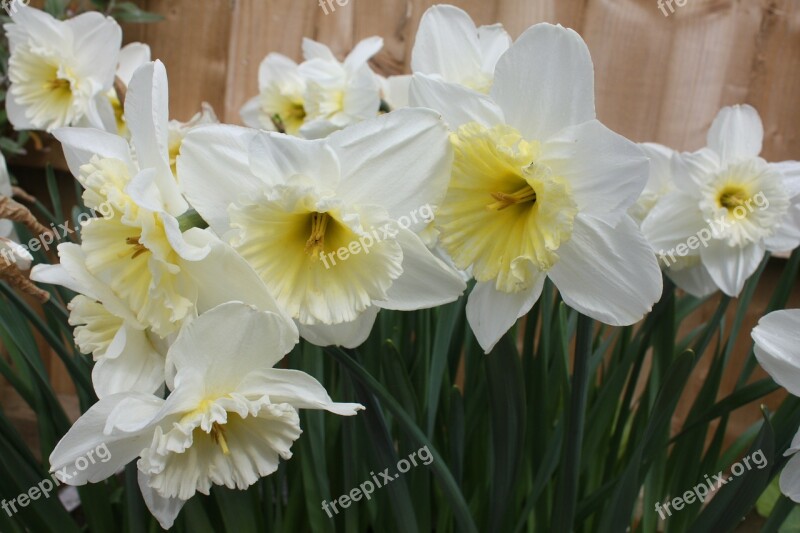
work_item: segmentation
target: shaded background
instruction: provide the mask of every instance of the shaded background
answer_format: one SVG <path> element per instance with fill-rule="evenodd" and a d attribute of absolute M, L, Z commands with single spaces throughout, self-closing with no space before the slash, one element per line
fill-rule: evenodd
<path fill-rule="evenodd" d="M 666 18 L 653 0 L 464 0 L 450 2 L 468 11 L 478 24 L 502 22 L 514 38 L 534 23 L 545 21 L 575 28 L 588 43 L 596 67 L 597 109 L 600 120 L 633 141 L 657 141 L 683 151 L 704 147 L 706 131 L 721 106 L 748 102 L 760 111 L 766 130 L 764 156 L 770 160 L 800 159 L 800 0 L 689 0 Z M 257 92 L 257 66 L 268 52 L 281 52 L 299 61 L 302 36 L 326 43 L 342 58 L 361 38 L 380 34 L 385 40 L 385 48 L 371 64 L 382 75 L 407 73 L 416 30 L 422 13 L 435 2 L 420 0 L 351 0 L 328 14 L 313 0 L 138 0 L 137 5 L 166 17 L 161 23 L 124 26 L 126 42 L 141 41 L 150 44 L 154 57 L 165 62 L 170 80 L 171 118 L 186 120 L 199 110 L 202 101 L 210 102 L 224 122 L 240 123 L 238 109 Z M 763 312 L 784 262 L 773 258 L 750 308 L 720 395 L 728 395 L 750 348 L 749 332 Z M 5 387 L 0 394 L 6 412 L 35 440 L 34 414 Z M 69 379 L 57 356 L 50 357 L 50 370 L 56 389 L 63 392 L 63 400 L 78 414 Z M 754 404 L 737 411 L 727 427 L 730 441 L 760 417 L 759 405 Z M 706 365 L 702 360 L 693 374 L 673 424 L 679 424 L 706 375 Z M 699 310 L 687 330 L 707 320 L 716 308 L 717 298 Z M 23 184 L 45 197 L 40 169 Z M 800 295 L 796 289 L 788 306 L 800 308 Z M 759 368 L 753 380 L 767 376 Z M 774 404 L 779 397 L 776 392 L 766 404 Z"/>

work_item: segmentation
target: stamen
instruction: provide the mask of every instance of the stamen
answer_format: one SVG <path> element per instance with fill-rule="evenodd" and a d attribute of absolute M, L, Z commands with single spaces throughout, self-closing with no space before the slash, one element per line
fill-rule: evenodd
<path fill-rule="evenodd" d="M 149 251 L 140 241 L 140 237 L 130 237 L 126 238 L 126 244 L 134 247 L 134 252 L 131 259 L 135 259 L 139 256 Z"/>
<path fill-rule="evenodd" d="M 535 204 L 537 197 L 536 192 L 529 185 L 525 185 L 524 187 L 515 192 L 510 194 L 501 192 L 490 193 L 491 197 L 496 200 L 496 201 L 488 205 L 489 209 L 500 211 L 516 204 L 531 202 Z"/>
<path fill-rule="evenodd" d="M 211 431 L 210 433 L 216 444 L 220 446 L 224 455 L 230 455 L 230 451 L 227 444 L 225 437 L 225 431 L 224 427 L 215 422 L 212 425 Z"/>
<path fill-rule="evenodd" d="M 305 252 L 313 257 L 317 257 L 324 251 L 324 240 L 330 216 L 326 213 L 312 213 L 311 218 L 311 234 L 305 246 Z"/>
<path fill-rule="evenodd" d="M 730 210 L 742 206 L 746 205 L 747 199 L 747 194 L 745 190 L 739 187 L 725 187 L 720 193 L 718 197 L 718 202 L 720 206 Z"/>
<path fill-rule="evenodd" d="M 54 91 L 61 90 L 67 90 L 71 89 L 71 85 L 69 80 L 60 78 L 54 78 L 49 84 L 49 88 Z"/>

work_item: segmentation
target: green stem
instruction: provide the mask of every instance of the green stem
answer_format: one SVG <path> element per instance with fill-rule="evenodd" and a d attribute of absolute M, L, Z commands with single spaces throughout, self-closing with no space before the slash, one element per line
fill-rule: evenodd
<path fill-rule="evenodd" d="M 368 373 L 356 360 L 340 348 L 326 348 L 325 351 L 335 359 L 344 367 L 363 385 L 378 398 L 408 434 L 421 446 L 429 449 L 432 457 L 431 468 L 439 481 L 442 490 L 445 496 L 451 504 L 454 515 L 460 526 L 460 531 L 474 533 L 478 531 L 459 487 L 441 456 L 427 437 L 400 405 L 373 376 Z"/>
<path fill-rule="evenodd" d="M 592 320 L 579 313 L 577 328 L 571 392 L 567 422 L 567 430 L 565 434 L 566 446 L 562 465 L 562 474 L 559 484 L 555 508 L 556 512 L 552 530 L 557 531 L 569 532 L 573 531 L 577 502 L 581 454 L 583 439 L 589 379 L 589 366 L 588 361 L 591 354 L 592 326 Z"/>

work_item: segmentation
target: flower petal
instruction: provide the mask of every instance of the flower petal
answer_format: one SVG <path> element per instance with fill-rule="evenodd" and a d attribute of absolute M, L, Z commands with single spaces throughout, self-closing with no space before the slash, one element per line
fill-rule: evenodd
<path fill-rule="evenodd" d="M 156 518 L 160 525 L 165 530 L 169 530 L 173 526 L 176 519 L 186 502 L 178 498 L 165 498 L 159 495 L 154 489 L 149 486 L 147 475 L 138 470 L 138 481 L 140 490 L 144 501 L 151 514 Z"/>
<path fill-rule="evenodd" d="M 298 325 L 302 337 L 307 341 L 318 346 L 340 346 L 351 349 L 359 346 L 365 342 L 371 332 L 379 310 L 377 306 L 371 306 L 364 311 L 355 321 L 332 325 L 319 324 L 311 325 Z"/>
<path fill-rule="evenodd" d="M 752 337 L 755 342 L 755 354 L 760 364 L 775 381 L 795 396 L 800 396 L 800 352 L 798 348 L 800 344 L 800 310 L 795 309 L 774 312 L 762 317 L 752 332 Z"/>
<path fill-rule="evenodd" d="M 754 108 L 748 105 L 737 105 L 730 107 L 726 107 L 721 110 L 715 119 L 708 133 L 708 146 L 718 154 L 723 164 L 731 163 L 738 160 L 757 157 L 761 152 L 763 144 L 764 130 L 760 116 Z"/>
<path fill-rule="evenodd" d="M 129 146 L 125 139 L 111 133 L 91 128 L 59 128 L 52 132 L 54 137 L 61 143 L 70 172 L 75 176 L 80 176 L 80 167 L 88 163 L 95 156 L 102 158 L 110 158 L 119 160 L 126 164 L 131 175 L 135 174 L 135 167 L 132 162 Z"/>
<path fill-rule="evenodd" d="M 642 223 L 642 232 L 656 253 L 660 255 L 673 254 L 673 256 L 662 259 L 672 263 L 676 262 L 679 255 L 676 248 L 686 243 L 690 237 L 695 236 L 704 228 L 708 229 L 708 224 L 704 219 L 696 199 L 681 192 L 675 192 L 664 196 L 659 200 Z M 687 244 L 687 255 L 698 255 L 697 248 L 690 251 Z"/>
<path fill-rule="evenodd" d="M 137 457 L 152 441 L 152 432 L 147 432 L 165 401 L 154 396 L 138 393 L 126 393 L 113 395 L 102 399 L 79 418 L 57 445 L 50 456 L 49 461 L 53 472 L 65 471 L 71 478 L 60 480 L 70 485 L 83 485 L 89 482 L 99 482 L 113 475 L 121 468 Z M 141 427 L 138 431 L 128 432 L 115 428 L 113 422 L 115 413 L 124 404 L 125 416 L 131 425 L 137 425 Z M 92 461 L 84 460 L 89 465 L 84 469 L 78 469 L 76 463 L 81 458 L 104 447 L 106 460 Z"/>
<path fill-rule="evenodd" d="M 154 394 L 163 386 L 165 378 L 165 357 L 155 349 L 148 339 L 145 332 L 131 327 L 126 324 L 118 335 L 122 335 L 124 350 L 118 357 L 103 357 L 98 360 L 92 371 L 92 380 L 97 396 L 101 399 L 115 394 L 134 391 L 149 394 Z"/>
<path fill-rule="evenodd" d="M 477 28 L 468 14 L 461 9 L 450 5 L 437 5 L 428 9 L 421 19 L 412 53 L 411 68 L 413 73 L 433 74 L 441 76 L 446 81 L 458 84 L 481 72 L 481 54 Z"/>
<path fill-rule="evenodd" d="M 718 287 L 703 264 L 700 263 L 696 265 L 679 269 L 668 269 L 666 272 L 670 279 L 681 289 L 697 298 L 703 298 L 717 291 Z"/>
<path fill-rule="evenodd" d="M 380 37 L 374 36 L 362 40 L 356 45 L 344 61 L 345 68 L 353 71 L 365 64 L 383 48 L 384 40 Z"/>
<path fill-rule="evenodd" d="M 190 376 L 202 375 L 202 383 L 207 395 L 223 396 L 235 391 L 249 373 L 270 368 L 283 358 L 297 342 L 297 336 L 287 325 L 284 318 L 273 313 L 264 312 L 240 303 L 226 303 L 203 314 L 182 329 L 177 339 L 168 352 L 168 365 L 173 365 L 177 371 L 174 381 L 176 390 Z"/>
<path fill-rule="evenodd" d="M 353 126 L 331 136 L 328 141 L 340 160 L 342 177 L 337 193 L 349 205 L 378 205 L 384 207 L 393 219 L 411 215 L 424 206 L 436 206 L 441 202 L 447 188 L 452 160 L 452 151 L 447 130 L 437 113 L 424 109 L 402 109 Z"/>
<path fill-rule="evenodd" d="M 116 74 L 127 87 L 134 73 L 138 68 L 151 61 L 151 49 L 147 44 L 139 42 L 132 42 L 123 47 L 120 51 L 119 58 L 119 63 Z"/>
<path fill-rule="evenodd" d="M 602 222 L 579 214 L 575 219 L 572 238 L 558 249 L 559 260 L 548 274 L 558 288 L 565 302 L 574 309 L 592 318 L 613 326 L 624 326 L 634 324 L 647 313 L 662 294 L 663 284 L 661 273 L 652 250 L 630 217 L 624 217 L 615 229 Z"/>
<path fill-rule="evenodd" d="M 294 370 L 273 368 L 253 376 L 244 387 L 248 391 L 257 391 L 269 396 L 270 402 L 275 404 L 286 403 L 297 409 L 319 409 L 343 416 L 354 416 L 359 411 L 365 409 L 363 405 L 355 403 L 337 403 L 332 400 L 323 386 L 315 378 L 304 372 Z"/>
<path fill-rule="evenodd" d="M 440 112 L 451 130 L 455 130 L 468 123 L 477 122 L 489 128 L 504 122 L 503 114 L 499 107 L 487 96 L 456 84 L 445 82 L 423 74 L 416 74 L 412 77 L 409 93 L 410 106 L 415 107 L 427 107 Z"/>
<path fill-rule="evenodd" d="M 380 308 L 406 311 L 436 307 L 457 300 L 466 288 L 466 284 L 457 272 L 432 254 L 416 234 L 406 229 L 400 229 L 397 239 L 403 250 L 402 275 L 394 281 L 387 294 L 389 298 L 384 302 L 375 302 Z"/>
<path fill-rule="evenodd" d="M 487 282 L 477 283 L 470 294 L 466 308 L 467 317 L 472 330 L 482 348 L 488 354 L 507 331 L 515 324 L 518 319 L 526 314 L 540 297 L 546 275 L 539 272 L 528 290 L 517 293 L 505 293 L 496 290 L 494 280 Z"/>
<path fill-rule="evenodd" d="M 97 82 L 96 91 L 105 92 L 112 88 L 117 67 L 122 39 L 122 29 L 113 18 L 105 16 L 97 12 L 87 12 L 66 20 L 64 24 L 71 29 L 74 35 L 73 51 L 76 62 L 75 67 L 81 76 L 92 79 Z"/>
<path fill-rule="evenodd" d="M 313 181 L 320 189 L 334 191 L 339 179 L 339 163 L 334 153 L 323 141 L 317 140 L 311 141 L 271 132 L 259 132 L 252 140 L 249 147 L 251 172 L 262 181 L 261 189 L 267 184 L 285 184 L 296 178 L 300 177 Z"/>
<path fill-rule="evenodd" d="M 800 503 L 800 454 L 795 454 L 787 463 L 782 470 L 779 483 L 781 493 L 782 493 L 794 501 Z"/>
<path fill-rule="evenodd" d="M 250 170 L 248 149 L 251 141 L 258 134 L 257 130 L 227 125 L 210 125 L 191 130 L 185 137 L 181 146 L 181 154 L 178 158 L 178 174 L 182 191 L 190 203 L 217 234 L 222 235 L 229 231 L 228 206 L 238 200 L 241 195 L 249 195 L 263 188 L 264 182 L 252 174 Z"/>
<path fill-rule="evenodd" d="M 766 250 L 763 242 L 752 243 L 744 247 L 735 247 L 728 245 L 726 240 L 714 239 L 705 247 L 701 247 L 700 252 L 702 262 L 715 282 L 724 293 L 732 297 L 738 297 L 744 287 L 745 282 L 756 270 L 763 259 Z"/>
<path fill-rule="evenodd" d="M 542 146 L 541 158 L 543 164 L 549 166 L 553 173 L 569 182 L 576 202 L 582 212 L 614 226 L 626 215 L 627 210 L 638 198 L 646 185 L 649 174 L 649 160 L 636 144 L 615 133 L 596 120 L 591 121 L 563 130 Z"/>
<path fill-rule="evenodd" d="M 498 61 L 491 95 L 503 111 L 509 124 L 519 130 L 526 139 L 544 141 L 566 127 L 580 124 L 595 118 L 593 65 L 588 48 L 580 36 L 572 30 L 558 26 L 542 23 L 532 27 L 522 34 L 518 39 Z"/>

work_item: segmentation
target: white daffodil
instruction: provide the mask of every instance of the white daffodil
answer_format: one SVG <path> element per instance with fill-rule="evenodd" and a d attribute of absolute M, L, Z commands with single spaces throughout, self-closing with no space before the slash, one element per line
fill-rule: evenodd
<path fill-rule="evenodd" d="M 301 127 L 305 124 L 307 115 L 304 103 L 305 99 L 306 81 L 300 73 L 297 63 L 282 54 L 271 53 L 261 63 L 258 76 L 259 90 L 259 95 L 248 101 L 243 107 L 240 112 L 243 122 L 249 127 L 273 131 L 280 130 L 291 135 L 298 135 Z"/>
<path fill-rule="evenodd" d="M 794 309 L 773 312 L 762 318 L 752 332 L 752 337 L 755 341 L 754 352 L 760 364 L 772 378 L 792 395 L 800 397 L 800 310 Z M 782 493 L 794 501 L 800 503 L 800 453 L 800 430 L 786 451 L 785 456 L 792 456 L 781 473 L 779 484 Z"/>
<path fill-rule="evenodd" d="M 300 324 L 301 334 L 314 344 L 356 347 L 367 338 L 379 308 L 406 310 L 432 307 L 457 299 L 466 286 L 457 274 L 433 257 L 415 232 L 423 229 L 445 192 L 452 156 L 445 128 L 436 112 L 407 108 L 349 127 L 323 140 L 309 141 L 283 135 L 227 126 L 211 126 L 195 130 L 186 137 L 178 164 L 182 190 L 193 206 L 219 235 L 225 237 L 259 274 L 281 307 Z"/>
<path fill-rule="evenodd" d="M 86 13 L 65 21 L 60 21 L 42 11 L 18 3 L 11 17 L 13 22 L 4 26 L 8 36 L 10 52 L 8 76 L 11 83 L 6 99 L 6 108 L 9 120 L 17 130 L 39 129 L 51 131 L 59 127 L 85 125 L 115 131 L 113 110 L 106 95 L 113 85 L 121 42 L 121 29 L 115 21 L 96 12 Z"/>
<path fill-rule="evenodd" d="M 171 392 L 165 401 L 159 396 L 137 393 L 117 394 L 104 398 L 81 417 L 56 447 L 50 457 L 52 471 L 57 472 L 104 443 L 109 451 L 110 461 L 93 463 L 64 482 L 74 485 L 103 481 L 138 456 L 139 483 L 147 506 L 165 529 L 171 527 L 182 506 L 197 492 L 208 494 L 213 485 L 244 489 L 277 470 L 280 459 L 289 460 L 293 443 L 301 434 L 297 409 L 322 409 L 344 416 L 354 415 L 364 407 L 358 404 L 334 403 L 319 382 L 303 372 L 273 368 L 297 342 L 296 332 L 288 328 L 284 319 L 275 314 L 258 311 L 242 304 L 231 303 L 220 306 L 204 314 L 185 327 L 169 350 L 167 358 L 172 371 L 167 384 Z"/>
<path fill-rule="evenodd" d="M 675 151 L 665 146 L 654 143 L 643 143 L 638 145 L 650 161 L 650 171 L 647 183 L 638 200 L 628 211 L 629 215 L 640 225 L 655 205 L 658 200 L 675 189 L 672 177 L 674 164 L 679 154 Z"/>
<path fill-rule="evenodd" d="M 125 46 L 120 50 L 115 83 L 121 83 L 126 90 L 135 71 L 140 67 L 151 61 L 151 51 L 149 46 L 143 43 L 133 42 Z M 124 120 L 124 108 L 115 87 L 108 91 L 107 96 L 113 108 L 117 128 L 116 132 L 123 137 L 129 138 L 130 134 Z"/>
<path fill-rule="evenodd" d="M 306 61 L 297 69 L 306 82 L 304 99 L 305 123 L 300 129 L 301 135 L 307 138 L 322 138 L 335 131 L 355 123 L 375 117 L 380 109 L 380 85 L 376 76 L 370 68 L 367 62 L 383 48 L 383 39 L 376 36 L 360 41 L 343 62 L 339 61 L 327 46 L 309 39 L 303 40 L 303 50 Z"/>
<path fill-rule="evenodd" d="M 498 60 L 490 96 L 422 74 L 415 74 L 411 86 L 411 104 L 440 110 L 451 127 L 455 157 L 449 190 L 434 220 L 441 233 L 440 242 L 459 269 L 470 270 L 478 282 L 467 303 L 467 317 L 482 347 L 488 352 L 517 319 L 529 311 L 539 297 L 546 277 L 554 282 L 568 306 L 610 325 L 628 325 L 640 320 L 661 294 L 662 282 L 655 256 L 626 210 L 637 200 L 648 178 L 648 160 L 636 145 L 609 130 L 595 119 L 593 66 L 588 49 L 578 34 L 563 27 L 540 23 L 526 31 Z"/>
<path fill-rule="evenodd" d="M 511 39 L 501 24 L 477 27 L 465 11 L 450 5 L 437 5 L 428 9 L 422 17 L 412 53 L 411 69 L 413 73 L 425 74 L 445 82 L 457 84 L 488 95 L 493 83 L 496 63 L 500 57 L 511 46 Z"/>
<path fill-rule="evenodd" d="M 747 280 L 757 268 L 767 251 L 775 252 L 792 250 L 800 244 L 800 163 L 792 162 L 770 164 L 759 156 L 762 148 L 764 129 L 757 111 L 749 106 L 735 106 L 721 109 L 708 134 L 708 147 L 693 153 L 681 154 L 673 175 L 676 190 L 660 199 L 642 224 L 642 229 L 671 277 L 679 287 L 697 296 L 705 296 L 718 288 L 731 297 L 738 296 Z"/>
<path fill-rule="evenodd" d="M 218 124 L 219 120 L 210 104 L 204 101 L 201 105 L 201 111 L 197 112 L 188 122 L 182 122 L 174 119 L 169 121 L 168 128 L 168 150 L 170 167 L 176 179 L 178 179 L 177 170 L 177 160 L 180 155 L 183 140 L 187 134 L 195 128 L 210 124 Z"/>
<path fill-rule="evenodd" d="M 87 267 L 86 256 L 79 245 L 62 243 L 59 247 L 60 265 L 40 265 L 34 268 L 30 278 L 37 282 L 61 285 L 80 294 L 70 304 L 70 324 L 75 326 L 75 340 L 82 353 L 93 355 L 96 362 L 92 374 L 94 388 L 99 398 L 122 392 L 154 393 L 162 388 L 166 379 L 165 354 L 175 335 L 161 336 L 138 317 L 125 300 L 118 296 L 110 286 L 91 273 Z M 193 228 L 183 234 L 183 239 L 196 248 L 211 250 L 203 261 L 187 261 L 181 264 L 181 275 L 186 282 L 198 288 L 193 310 L 186 321 L 219 305 L 232 301 L 247 301 L 261 310 L 281 314 L 280 310 L 260 279 L 243 259 L 208 230 Z M 293 322 L 284 315 L 288 328 L 296 330 Z"/>

